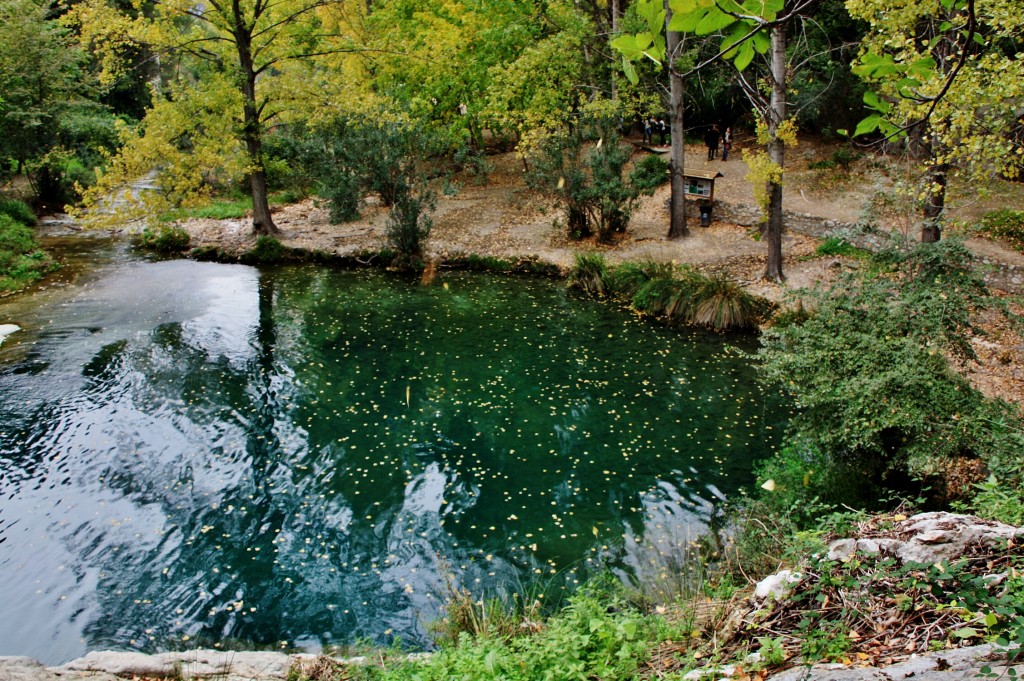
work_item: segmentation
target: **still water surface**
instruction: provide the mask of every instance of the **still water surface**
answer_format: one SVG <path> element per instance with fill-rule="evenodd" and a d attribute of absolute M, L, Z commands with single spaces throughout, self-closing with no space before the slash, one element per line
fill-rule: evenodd
<path fill-rule="evenodd" d="M 74 284 L 0 305 L 0 320 L 25 327 L 0 347 L 0 654 L 25 654 L 56 664 L 97 648 L 156 650 L 237 641 L 239 645 L 311 648 L 358 639 L 426 645 L 425 623 L 436 617 L 447 576 L 479 595 L 496 595 L 543 584 L 550 592 L 571 587 L 603 565 L 624 576 L 661 568 L 659 552 L 700 532 L 720 502 L 751 481 L 751 463 L 771 452 L 785 418 L 781 399 L 755 388 L 751 367 L 719 337 L 668 330 L 613 307 L 578 298 L 558 282 L 445 273 L 430 287 L 387 274 L 304 267 L 265 269 L 184 261 L 148 262 L 106 246 L 89 255 L 100 266 Z"/>

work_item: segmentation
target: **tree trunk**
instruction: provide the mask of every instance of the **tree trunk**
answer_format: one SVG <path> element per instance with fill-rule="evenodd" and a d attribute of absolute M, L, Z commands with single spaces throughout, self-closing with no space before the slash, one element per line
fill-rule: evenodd
<path fill-rule="evenodd" d="M 921 242 L 926 243 L 938 242 L 941 238 L 941 218 L 944 208 L 947 184 L 948 164 L 939 163 L 929 166 L 929 185 L 923 211 L 923 219 L 921 233 Z"/>
<path fill-rule="evenodd" d="M 771 29 L 771 83 L 772 91 L 768 125 L 770 137 L 768 148 L 769 157 L 772 163 L 779 168 L 784 168 L 785 149 L 783 140 L 778 137 L 779 126 L 786 120 L 786 41 L 785 26 L 779 25 Z M 779 181 L 769 180 L 766 187 L 768 196 L 767 219 L 764 235 L 767 246 L 766 268 L 763 278 L 778 282 L 784 281 L 782 252 L 783 214 L 783 190 L 780 177 Z"/>
<path fill-rule="evenodd" d="M 666 36 L 667 62 L 670 82 L 670 101 L 669 124 L 671 132 L 670 149 L 671 192 L 670 205 L 670 226 L 667 237 L 671 239 L 689 236 L 686 217 L 685 178 L 684 84 L 675 66 L 675 59 L 681 49 L 681 41 L 679 32 L 667 30 L 672 14 L 668 1 L 666 0 Z"/>
<path fill-rule="evenodd" d="M 948 177 L 949 164 L 940 162 L 936 160 L 946 150 L 941 147 L 936 135 L 930 132 L 926 146 L 931 162 L 928 167 L 926 180 L 927 184 L 925 201 L 922 212 L 921 242 L 926 243 L 938 242 L 941 238 L 941 221 L 944 210 Z"/>
<path fill-rule="evenodd" d="M 610 0 L 610 14 L 611 34 L 612 38 L 616 37 L 619 32 L 620 4 L 620 0 Z M 611 68 L 611 98 L 614 102 L 618 100 L 617 75 L 617 68 Z"/>
<path fill-rule="evenodd" d="M 234 33 L 242 79 L 244 122 L 243 136 L 245 141 L 250 170 L 249 175 L 253 207 L 253 234 L 258 235 L 275 235 L 281 233 L 272 220 L 268 200 L 262 148 L 260 112 L 256 95 L 256 74 L 251 49 L 251 28 L 246 21 L 238 0 L 233 0 L 232 5 L 235 21 Z"/>

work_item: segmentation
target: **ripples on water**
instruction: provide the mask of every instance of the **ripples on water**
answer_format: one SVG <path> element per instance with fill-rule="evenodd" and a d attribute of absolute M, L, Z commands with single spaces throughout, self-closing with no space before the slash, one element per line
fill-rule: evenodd
<path fill-rule="evenodd" d="M 303 267 L 268 270 L 180 261 L 142 262 L 127 259 L 88 284 L 17 310 L 0 306 L 0 315 L 24 326 L 0 351 L 0 654 L 27 654 L 54 663 L 100 648 L 153 650 L 237 641 L 244 646 L 316 646 L 365 639 L 426 644 L 425 623 L 436 616 L 447 573 L 478 595 L 507 594 L 541 584 L 554 595 L 605 565 L 622 575 L 658 571 L 666 564 L 658 553 L 693 536 L 706 524 L 715 504 L 750 481 L 750 462 L 769 453 L 782 420 L 779 398 L 758 391 L 750 367 L 714 336 L 673 332 L 606 305 L 577 299 L 558 282 L 446 274 L 431 287 L 383 274 Z"/>

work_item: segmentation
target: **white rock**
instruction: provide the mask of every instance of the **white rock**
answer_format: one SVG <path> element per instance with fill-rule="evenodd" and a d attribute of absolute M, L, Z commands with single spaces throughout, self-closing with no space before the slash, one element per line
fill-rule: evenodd
<path fill-rule="evenodd" d="M 6 337 L 22 329 L 20 326 L 13 324 L 0 324 L 0 344 L 2 344 Z"/>
<path fill-rule="evenodd" d="M 881 548 L 878 542 L 872 539 L 859 539 L 857 542 L 857 551 L 867 555 L 876 555 L 880 553 Z"/>
<path fill-rule="evenodd" d="M 762 600 L 771 597 L 778 600 L 782 598 L 798 584 L 802 579 L 801 573 L 795 572 L 788 570 L 783 570 L 778 573 L 769 576 L 760 581 L 755 587 L 754 596 L 755 599 Z"/>
<path fill-rule="evenodd" d="M 831 543 L 826 558 L 830 561 L 838 561 L 845 562 L 850 560 L 858 549 L 858 540 L 848 538 L 837 540 Z"/>

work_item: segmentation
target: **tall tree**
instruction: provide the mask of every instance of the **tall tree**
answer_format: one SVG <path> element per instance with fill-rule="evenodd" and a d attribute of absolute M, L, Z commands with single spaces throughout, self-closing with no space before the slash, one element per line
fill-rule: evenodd
<path fill-rule="evenodd" d="M 21 171 L 29 160 L 43 155 L 59 144 L 58 131 L 60 118 L 76 103 L 89 93 L 87 74 L 83 67 L 87 57 L 76 47 L 74 39 L 50 14 L 50 3 L 39 0 L 7 0 L 0 5 L 0 160 L 14 162 Z"/>
<path fill-rule="evenodd" d="M 1024 146 L 1016 133 L 1024 122 L 1020 107 L 1024 96 L 1024 59 L 1020 59 L 1024 36 L 1024 19 L 1019 0 L 846 0 L 849 12 L 870 25 L 855 72 L 877 88 L 865 94 L 864 101 L 873 112 L 858 125 L 854 135 L 881 132 L 888 138 L 907 137 L 908 131 L 919 140 L 923 153 L 922 182 L 917 198 L 922 204 L 921 241 L 939 241 L 949 176 L 957 174 L 979 185 L 994 173 L 1014 179 L 1021 174 Z"/>
<path fill-rule="evenodd" d="M 686 219 L 685 178 L 685 127 L 684 104 L 685 86 L 677 64 L 682 55 L 683 39 L 679 32 L 670 28 L 672 23 L 672 11 L 668 0 L 641 0 L 636 6 L 636 12 L 645 21 L 647 30 L 638 34 L 618 36 L 612 42 L 612 46 L 622 54 L 624 71 L 631 82 L 638 83 L 638 75 L 633 63 L 646 57 L 659 63 L 663 60 L 667 63 L 669 75 L 669 88 L 668 92 L 669 124 L 672 131 L 670 151 L 671 190 L 670 201 L 670 224 L 667 238 L 671 239 L 689 236 Z"/>
<path fill-rule="evenodd" d="M 666 0 L 666 53 L 669 76 L 669 126 L 674 132 L 670 140 L 670 161 L 671 182 L 669 239 L 685 237 L 689 235 L 686 214 L 685 181 L 685 108 L 684 103 L 685 85 L 677 61 L 681 55 L 684 43 L 682 35 L 677 31 L 671 29 L 672 13 Z"/>
<path fill-rule="evenodd" d="M 155 104 L 153 111 L 163 110 L 165 120 L 175 119 L 179 127 L 172 129 L 159 125 L 143 125 L 143 138 L 130 139 L 122 153 L 124 157 L 91 194 L 94 201 L 105 192 L 138 179 L 122 172 L 171 171 L 158 150 L 182 149 L 194 144 L 203 146 L 210 155 L 206 162 L 221 158 L 221 167 L 241 166 L 248 177 L 253 204 L 252 230 L 257 234 L 279 233 L 269 211 L 263 141 L 269 122 L 282 113 L 310 82 L 311 75 L 295 73 L 308 65 L 308 58 L 345 47 L 328 41 L 332 38 L 320 30 L 325 9 L 341 0 L 210 0 L 201 4 L 186 0 L 133 0 L 132 12 L 123 12 L 106 0 L 85 0 L 72 10 L 71 19 L 79 24 L 82 40 L 104 57 L 105 75 L 110 80 L 123 65 L 119 57 L 130 47 L 143 46 L 176 67 L 177 82 L 168 92 L 169 100 Z M 203 179 L 203 172 L 176 173 L 177 185 L 163 188 L 168 196 L 194 195 Z M 204 109 L 198 119 L 207 127 L 190 130 L 190 116 L 181 114 Z M 211 134 L 222 144 L 220 150 L 198 139 Z M 147 158 L 154 163 L 153 168 L 144 168 Z M 242 153 L 242 163 L 232 158 Z"/>
<path fill-rule="evenodd" d="M 800 21 L 816 0 L 704 0 L 669 0 L 673 15 L 666 30 L 699 35 L 722 35 L 719 50 L 714 57 L 699 64 L 682 76 L 693 74 L 719 58 L 729 60 L 736 67 L 737 77 L 759 120 L 759 139 L 767 148 L 766 156 L 749 158 L 753 174 L 765 182 L 765 239 L 768 246 L 764 278 L 781 282 L 784 278 L 782 265 L 783 197 L 782 184 L 786 143 L 795 143 L 795 126 L 788 111 L 786 95 L 791 70 L 787 55 L 787 27 Z M 665 50 L 657 35 L 641 34 L 634 37 L 634 45 L 617 40 L 613 45 L 623 52 L 627 75 L 634 73 L 629 63 L 646 57 L 661 62 L 665 57 Z M 763 81 L 750 78 L 744 73 L 758 55 L 767 53 L 769 67 L 763 74 Z"/>

